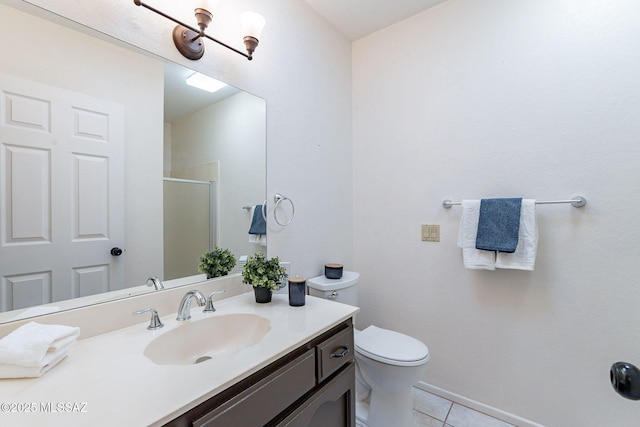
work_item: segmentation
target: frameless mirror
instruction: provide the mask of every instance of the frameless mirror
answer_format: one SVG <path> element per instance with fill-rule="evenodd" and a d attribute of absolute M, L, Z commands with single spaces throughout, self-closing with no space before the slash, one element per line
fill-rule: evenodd
<path fill-rule="evenodd" d="M 154 290 L 144 285 L 148 277 L 156 276 L 167 283 L 185 284 L 206 279 L 198 270 L 199 256 L 215 246 L 227 248 L 237 257 L 266 250 L 266 239 L 250 240 L 249 231 L 253 206 L 264 203 L 266 186 L 266 101 L 229 85 L 213 94 L 186 85 L 184 80 L 195 72 L 153 55 L 70 28 L 7 6 L 4 0 L 0 2 L 0 43 L 4 55 L 0 65 L 0 277 L 0 322 L 111 300 Z"/>

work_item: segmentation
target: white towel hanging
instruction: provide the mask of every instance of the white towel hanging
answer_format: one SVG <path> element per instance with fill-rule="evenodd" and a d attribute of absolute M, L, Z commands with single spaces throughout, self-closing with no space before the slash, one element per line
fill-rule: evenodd
<path fill-rule="evenodd" d="M 504 269 L 517 269 L 530 271 L 534 270 L 538 241 L 538 233 L 536 217 L 536 201 L 533 199 L 523 199 L 521 209 L 518 242 L 515 252 L 511 253 L 498 252 L 496 258 L 496 267 Z"/>

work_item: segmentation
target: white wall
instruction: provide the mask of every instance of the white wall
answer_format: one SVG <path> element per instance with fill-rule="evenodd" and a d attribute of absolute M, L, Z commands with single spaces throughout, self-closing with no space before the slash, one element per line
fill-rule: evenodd
<path fill-rule="evenodd" d="M 268 254 L 292 262 L 291 273 L 308 277 L 322 273 L 325 262 L 342 262 L 348 267 L 352 265 L 351 108 L 351 43 L 338 33 L 304 3 L 298 0 L 284 0 L 266 3 L 258 0 L 240 0 L 232 2 L 219 2 L 216 22 L 209 33 L 235 46 L 242 48 L 242 36 L 237 18 L 242 10 L 256 10 L 268 20 L 252 62 L 213 43 L 207 42 L 205 56 L 197 63 L 183 58 L 172 45 L 170 34 L 175 24 L 141 7 L 136 7 L 131 0 L 93 0 L 89 8 L 83 0 L 34 0 L 30 2 L 103 32 L 255 94 L 267 100 L 267 195 L 270 205 L 270 216 L 268 224 Z M 295 201 L 296 216 L 292 224 L 284 229 L 274 224 L 272 214 L 273 196 L 278 191 Z M 152 3 L 188 22 L 195 22 L 189 5 L 168 0 L 159 0 Z"/>
<path fill-rule="evenodd" d="M 245 92 L 240 92 L 194 113 L 174 121 L 171 126 L 172 132 L 172 161 L 171 170 L 200 165 L 211 162 L 219 162 L 219 179 L 216 184 L 218 197 L 217 240 L 219 246 L 230 250 L 236 257 L 253 254 L 256 250 L 262 251 L 263 247 L 249 242 L 248 232 L 251 222 L 250 211 L 242 209 L 243 206 L 250 206 L 263 203 L 265 195 L 266 167 L 265 161 L 266 107 L 265 100 Z"/>
<path fill-rule="evenodd" d="M 640 363 L 639 223 L 635 218 L 640 202 L 636 196 L 640 187 L 640 3 L 634 0 L 599 1 L 575 0 L 452 0 L 354 43 L 354 267 L 362 273 L 359 326 L 374 323 L 416 336 L 428 344 L 432 356 L 424 382 L 547 426 L 638 426 L 638 403 L 619 398 L 609 383 L 609 366 L 619 360 Z M 590 203 L 580 210 L 566 205 L 537 206 L 540 232 L 539 254 L 534 272 L 464 270 L 456 240 L 461 208 L 442 209 L 441 200 L 518 196 L 548 200 L 569 198 L 583 194 Z M 441 224 L 441 243 L 421 243 L 420 224 Z"/>
<path fill-rule="evenodd" d="M 112 101 L 123 106 L 125 113 L 125 247 L 125 259 L 135 261 L 126 263 L 126 285 L 143 284 L 148 276 L 162 273 L 162 215 L 157 215 L 162 209 L 162 182 L 157 178 L 162 176 L 162 132 L 163 66 L 161 62 L 132 52 L 128 49 L 113 45 L 7 7 L 0 3 L 0 41 L 2 56 L 0 71 L 26 79 Z M 15 34 L 21 34 L 17 41 Z M 122 67 L 123 62 L 129 66 Z"/>
<path fill-rule="evenodd" d="M 172 24 L 124 0 L 69 1 L 36 0 L 55 11 L 242 88 L 267 100 L 268 196 L 280 191 L 296 202 L 296 219 L 284 230 L 270 222 L 269 253 L 293 262 L 293 274 L 320 274 L 323 262 L 336 261 L 362 273 L 360 324 L 374 323 L 415 335 L 428 343 L 432 356 L 425 382 L 548 426 L 635 426 L 639 404 L 619 398 L 609 386 L 608 367 L 618 359 L 640 363 L 640 345 L 635 333 L 640 317 L 634 303 L 640 299 L 636 237 L 640 226 L 631 219 L 640 202 L 634 197 L 638 188 L 640 88 L 639 4 L 633 0 L 520 0 L 450 0 L 389 29 L 356 42 L 353 47 L 353 93 L 351 81 L 351 45 L 297 0 L 220 2 L 220 15 L 253 7 L 267 17 L 267 27 L 252 63 L 209 42 L 204 59 L 192 63 L 180 57 L 169 41 Z M 455 241 L 460 209 L 443 210 L 441 200 L 519 195 L 543 199 L 563 198 L 583 194 L 590 202 L 581 210 L 564 205 L 539 207 L 540 241 L 536 272 L 463 270 Z M 421 223 L 441 223 L 441 243 L 419 242 Z M 212 33 L 231 42 L 239 39 L 230 20 L 217 20 Z M 354 150 L 351 154 L 352 96 L 353 105 Z M 178 3 L 158 0 L 164 8 Z"/>

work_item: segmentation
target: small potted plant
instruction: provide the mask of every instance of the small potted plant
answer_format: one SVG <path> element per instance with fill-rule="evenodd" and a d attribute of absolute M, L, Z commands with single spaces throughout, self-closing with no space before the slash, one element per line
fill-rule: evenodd
<path fill-rule="evenodd" d="M 261 303 L 267 303 L 271 301 L 272 293 L 282 287 L 282 283 L 286 276 L 286 269 L 280 265 L 279 257 L 267 259 L 264 253 L 258 252 L 249 257 L 242 270 L 243 279 L 243 283 L 253 286 L 256 302 Z"/>
<path fill-rule="evenodd" d="M 200 258 L 199 271 L 205 273 L 208 279 L 226 275 L 231 271 L 236 264 L 236 257 L 227 249 L 215 247 L 213 251 L 204 253 Z"/>

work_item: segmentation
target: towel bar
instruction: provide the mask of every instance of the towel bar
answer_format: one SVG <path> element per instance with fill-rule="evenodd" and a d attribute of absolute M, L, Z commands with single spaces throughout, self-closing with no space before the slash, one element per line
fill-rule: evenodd
<path fill-rule="evenodd" d="M 262 215 L 265 220 L 267 219 L 266 214 L 266 200 L 265 200 L 262 205 Z M 247 206 L 243 206 L 242 209 L 249 211 L 255 207 L 253 206 L 245 205 Z"/>
<path fill-rule="evenodd" d="M 567 200 L 543 201 L 536 201 L 536 204 L 555 204 L 570 203 L 574 207 L 579 208 L 585 206 L 587 203 L 587 199 L 581 196 L 576 196 L 571 199 Z M 454 202 L 448 199 L 446 199 L 442 202 L 442 206 L 447 209 L 449 209 L 455 205 L 461 205 L 461 202 Z"/>

